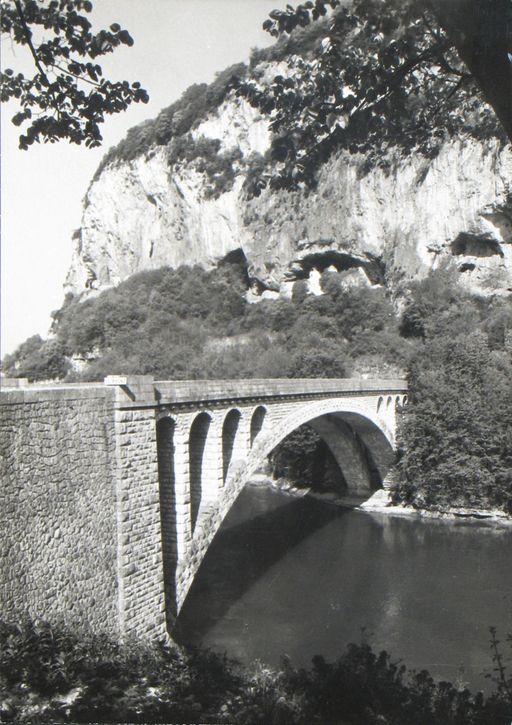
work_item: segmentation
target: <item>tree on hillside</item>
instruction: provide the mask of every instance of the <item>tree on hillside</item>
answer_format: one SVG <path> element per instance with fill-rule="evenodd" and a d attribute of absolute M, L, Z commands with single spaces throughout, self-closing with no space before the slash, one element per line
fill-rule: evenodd
<path fill-rule="evenodd" d="M 403 447 L 399 467 L 400 479 L 394 494 L 397 500 L 422 508 L 442 508 L 446 506 L 499 507 L 510 514 L 512 510 L 512 389 L 512 360 L 505 350 L 491 350 L 486 336 L 479 332 L 455 336 L 440 336 L 427 342 L 418 352 L 410 367 L 409 378 L 410 398 L 401 422 L 400 435 Z"/>
<path fill-rule="evenodd" d="M 125 111 L 132 102 L 148 102 L 148 95 L 138 82 L 119 81 L 113 82 L 106 78 L 95 59 L 111 52 L 120 45 L 134 45 L 129 32 L 116 23 L 111 24 L 108 30 L 93 32 L 91 23 L 83 13 L 92 12 L 92 3 L 88 0 L 53 0 L 42 2 L 35 0 L 5 0 L 0 3 L 2 35 L 16 45 L 26 46 L 31 55 L 36 71 L 32 77 L 8 68 L 0 73 L 1 90 L 0 99 L 3 103 L 15 98 L 22 109 L 11 118 L 15 125 L 29 124 L 19 140 L 20 149 L 26 149 L 36 141 L 54 142 L 64 138 L 75 144 L 85 143 L 89 148 L 100 145 L 102 138 L 99 127 L 106 115 Z"/>
<path fill-rule="evenodd" d="M 271 182 L 274 187 L 293 186 L 299 181 L 312 181 L 316 167 L 336 148 L 345 148 L 371 156 L 390 146 L 400 145 L 407 150 L 415 149 L 433 156 L 441 138 L 467 130 L 477 136 L 498 133 L 498 118 L 503 138 L 512 139 L 512 3 L 508 0 L 355 0 L 341 4 L 339 0 L 309 0 L 295 7 L 273 11 L 263 27 L 276 37 L 293 32 L 327 15 L 329 7 L 336 10 L 325 23 L 325 34 L 313 58 L 291 57 L 287 70 L 276 76 L 270 86 L 255 79 L 240 83 L 239 92 L 270 117 L 270 126 L 274 134 L 272 153 L 276 166 Z M 482 104 L 481 95 L 489 105 Z"/>

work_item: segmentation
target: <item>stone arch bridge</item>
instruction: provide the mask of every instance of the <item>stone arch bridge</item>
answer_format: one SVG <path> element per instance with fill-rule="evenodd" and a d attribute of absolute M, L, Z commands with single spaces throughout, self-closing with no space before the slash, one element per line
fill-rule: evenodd
<path fill-rule="evenodd" d="M 6 535 L 14 540 L 1 567 L 8 581 L 1 604 L 8 614 L 20 612 L 105 629 L 117 635 L 168 636 L 199 566 L 226 513 L 242 489 L 280 441 L 303 423 L 311 425 L 328 445 L 341 470 L 350 492 L 370 495 L 375 488 L 386 485 L 386 475 L 393 459 L 397 408 L 405 403 L 407 390 L 404 380 L 326 379 L 298 379 L 156 382 L 149 376 L 109 376 L 102 384 L 5 387 L 1 405 L 2 448 L 7 484 L 3 490 Z"/>

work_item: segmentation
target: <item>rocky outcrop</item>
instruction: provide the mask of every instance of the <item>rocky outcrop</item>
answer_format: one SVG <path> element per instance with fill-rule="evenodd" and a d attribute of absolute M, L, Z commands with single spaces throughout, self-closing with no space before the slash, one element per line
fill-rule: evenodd
<path fill-rule="evenodd" d="M 107 164 L 87 193 L 81 226 L 76 235 L 76 246 L 66 285 L 74 294 L 115 285 L 135 272 L 160 267 L 198 264 L 210 268 L 235 250 L 246 262 L 256 295 L 268 290 L 287 295 L 294 280 L 313 276 L 324 269 L 353 270 L 347 279 L 396 287 L 403 281 L 422 276 L 448 258 L 458 268 L 462 281 L 475 292 L 504 294 L 512 291 L 512 152 L 494 140 L 481 142 L 461 137 L 445 143 L 436 158 L 396 155 L 386 168 L 365 169 L 365 158 L 342 152 L 323 166 L 316 191 L 280 192 L 265 190 L 258 198 L 248 199 L 242 184 L 252 156 L 265 153 L 269 142 L 267 122 L 242 99 L 230 97 L 192 132 L 193 138 L 219 138 L 221 152 L 237 148 L 242 158 L 234 163 L 235 182 L 217 197 L 208 194 L 212 180 L 193 165 L 178 163 L 170 168 L 165 147 L 157 147 L 129 162 Z"/>

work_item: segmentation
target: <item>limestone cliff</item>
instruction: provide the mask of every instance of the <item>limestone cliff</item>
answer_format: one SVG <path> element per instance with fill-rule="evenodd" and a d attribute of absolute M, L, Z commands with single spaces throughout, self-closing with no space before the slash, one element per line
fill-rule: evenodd
<path fill-rule="evenodd" d="M 265 152 L 269 143 L 267 123 L 244 101 L 231 95 L 190 132 L 196 142 L 217 138 L 216 154 L 232 153 L 232 180 L 212 194 L 215 178 L 194 161 L 169 163 L 168 146 L 154 146 L 132 160 L 108 162 L 88 190 L 80 229 L 76 233 L 76 246 L 66 285 L 74 294 L 115 285 L 135 272 L 159 267 L 200 264 L 209 268 L 233 252 L 245 260 L 255 293 L 286 293 L 296 278 L 314 277 L 326 267 L 352 271 L 346 275 L 352 283 L 385 283 L 394 289 L 402 282 L 425 274 L 444 259 L 453 260 L 465 284 L 476 292 L 505 294 L 512 291 L 512 152 L 494 140 L 482 142 L 462 137 L 446 142 L 435 159 L 416 156 L 390 158 L 388 168 L 365 169 L 364 158 L 341 152 L 322 167 L 316 191 L 278 192 L 268 190 L 249 200 L 242 184 L 252 159 Z"/>

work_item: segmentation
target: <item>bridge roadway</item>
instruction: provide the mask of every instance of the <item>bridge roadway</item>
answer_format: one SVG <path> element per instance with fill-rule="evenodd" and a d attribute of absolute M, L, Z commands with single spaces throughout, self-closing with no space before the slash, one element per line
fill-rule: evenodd
<path fill-rule="evenodd" d="M 342 472 L 350 492 L 365 495 L 384 485 L 394 454 L 397 409 L 405 403 L 407 390 L 405 380 L 311 379 L 155 381 L 149 376 L 108 376 L 103 384 L 3 386 L 2 404 L 12 463 L 12 477 L 6 493 L 19 500 L 47 485 L 50 504 L 80 489 L 84 497 L 77 514 L 53 505 L 31 513 L 39 517 L 35 531 L 44 536 L 46 557 L 39 552 L 37 535 L 28 552 L 16 547 L 8 571 L 28 571 L 30 596 L 25 597 L 27 613 L 51 618 L 57 610 L 71 621 L 79 615 L 93 626 L 100 625 L 117 635 L 168 636 L 206 552 L 223 519 L 244 485 L 266 462 L 271 451 L 293 430 L 308 422 L 326 442 Z M 20 485 L 20 459 L 32 457 L 35 450 L 52 452 L 42 481 L 40 466 L 24 467 Z M 67 561 L 72 557 L 89 569 L 86 595 L 81 612 L 76 600 L 85 584 Z M 62 567 L 61 588 L 50 596 L 38 583 L 55 574 L 55 566 Z M 113 561 L 90 573 L 91 550 L 100 546 Z M 24 592 L 19 587 L 14 602 L 8 601 L 8 609 L 18 608 Z M 71 453 L 75 480 L 70 481 L 66 460 Z M 98 540 L 99 521 L 103 525 L 99 536 L 112 541 L 111 547 Z M 82 527 L 77 527 L 72 516 L 81 516 Z M 105 596 L 98 594 L 98 587 L 109 590 Z M 57 526 L 58 540 L 52 538 Z"/>

